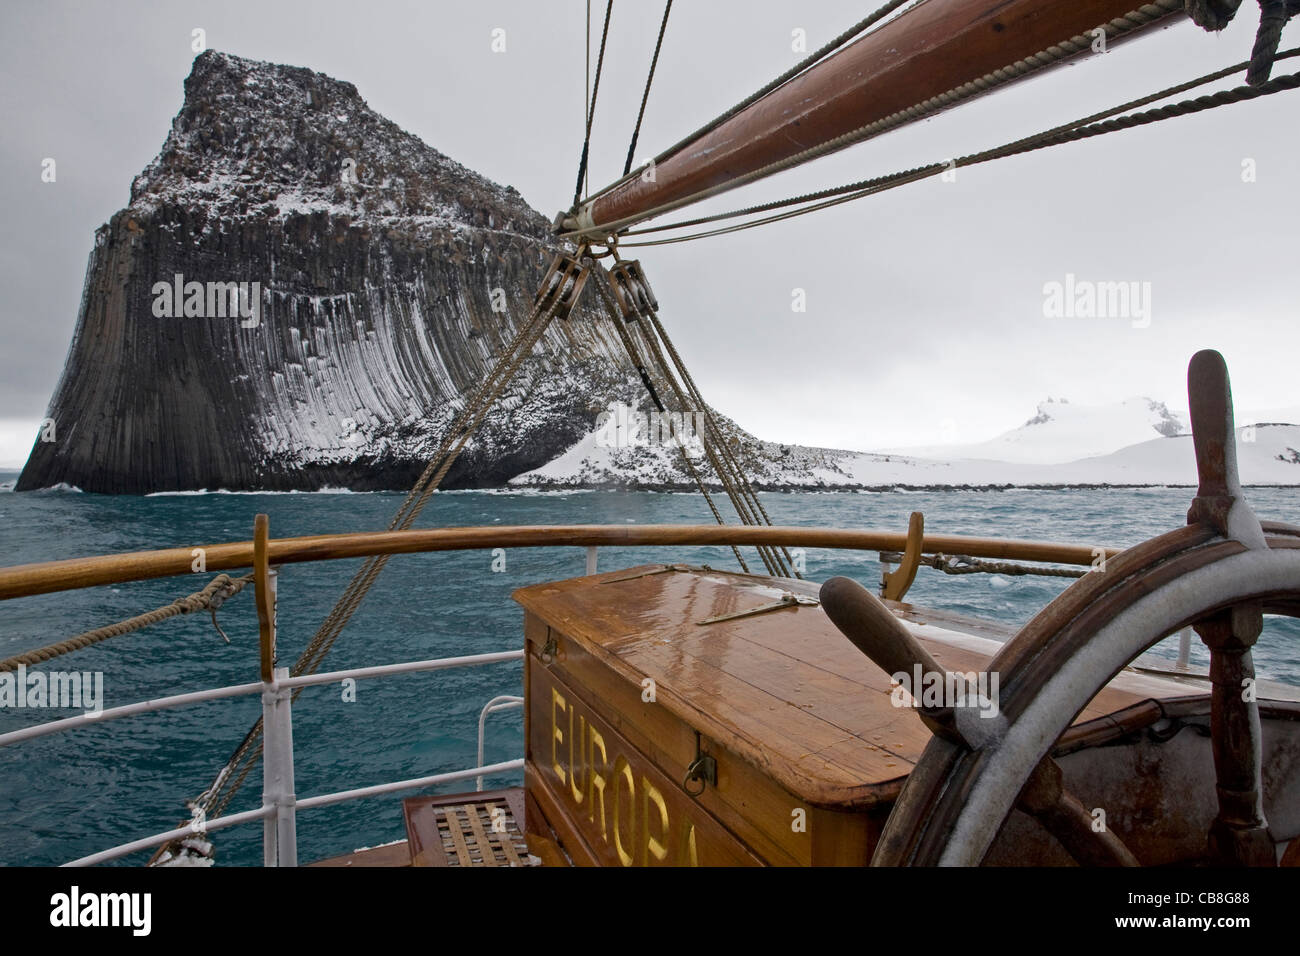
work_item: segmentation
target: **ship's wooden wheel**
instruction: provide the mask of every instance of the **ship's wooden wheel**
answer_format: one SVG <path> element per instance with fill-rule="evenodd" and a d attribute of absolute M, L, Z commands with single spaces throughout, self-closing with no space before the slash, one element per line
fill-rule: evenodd
<path fill-rule="evenodd" d="M 999 676 L 998 716 L 987 720 L 975 706 L 923 708 L 922 717 L 935 734 L 907 781 L 874 851 L 872 865 L 979 865 L 1014 808 L 1030 813 L 1078 862 L 1088 865 L 1133 865 L 1139 862 L 1120 837 L 1109 830 L 1094 831 L 1092 814 L 1063 785 L 1061 768 L 1051 755 L 1056 742 L 1095 695 L 1130 662 L 1165 637 L 1191 624 L 1211 651 L 1210 727 L 1218 808 L 1206 840 L 1206 859 L 1220 864 L 1275 865 L 1277 842 L 1264 815 L 1260 721 L 1251 652 L 1266 613 L 1300 617 L 1300 528 L 1258 521 L 1243 497 L 1238 476 L 1229 382 L 1222 356 L 1213 351 L 1197 353 L 1189 367 L 1189 392 L 1200 485 L 1187 526 L 1125 551 L 1073 585 L 1035 617 L 990 661 L 989 670 Z M 842 632 L 887 672 L 939 671 L 938 666 L 875 596 L 847 578 L 835 578 L 822 586 L 823 607 Z M 1300 840 L 1293 840 L 1286 861 L 1295 856 Z"/>

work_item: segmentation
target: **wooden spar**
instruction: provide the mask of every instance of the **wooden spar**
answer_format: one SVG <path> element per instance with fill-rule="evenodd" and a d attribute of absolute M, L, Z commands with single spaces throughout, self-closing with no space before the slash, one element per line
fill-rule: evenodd
<path fill-rule="evenodd" d="M 711 130 L 655 161 L 653 179 L 633 174 L 584 203 L 564 221 L 562 228 L 601 238 L 664 210 L 689 204 L 704 190 L 735 187 L 733 181 L 968 84 L 1078 37 L 1089 36 L 1083 52 L 1091 50 L 1091 31 L 1118 20 L 1126 28 L 1108 41 L 1112 43 L 1184 14 L 1179 0 L 1068 0 L 926 0 L 818 63 Z"/>
<path fill-rule="evenodd" d="M 609 547 L 737 545 L 795 546 L 858 550 L 901 550 L 907 545 L 907 535 L 888 531 L 769 526 L 710 525 L 570 526 L 492 526 L 324 535 L 270 540 L 266 542 L 267 564 L 282 564 L 394 554 L 515 547 Z M 192 573 L 193 548 L 188 547 L 63 560 L 0 569 L 0 600 L 45 593 Z M 1103 551 L 1108 558 L 1119 553 L 1118 549 L 1102 549 L 1081 545 L 961 536 L 927 534 L 924 539 L 925 551 L 987 558 L 1050 562 L 1090 566 Z M 247 541 L 204 546 L 205 570 L 215 572 L 247 567 L 254 563 L 255 542 Z"/>

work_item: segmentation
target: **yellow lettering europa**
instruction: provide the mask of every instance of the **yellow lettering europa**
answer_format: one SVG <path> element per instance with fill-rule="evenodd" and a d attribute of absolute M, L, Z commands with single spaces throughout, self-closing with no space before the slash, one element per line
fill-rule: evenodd
<path fill-rule="evenodd" d="M 623 866 L 631 866 L 635 862 L 631 851 L 635 846 L 636 830 L 635 807 L 635 783 L 632 768 L 624 756 L 620 755 L 616 759 L 614 767 L 614 844 L 619 860 Z M 625 815 L 628 822 L 628 836 L 624 842 L 622 831 L 622 820 Z M 626 796 L 623 795 L 623 783 L 626 782 Z"/>
<path fill-rule="evenodd" d="M 576 736 L 574 729 L 575 708 L 569 708 L 569 753 L 568 770 L 570 791 L 576 804 L 582 804 L 584 797 L 584 791 L 580 778 L 580 771 L 583 755 L 583 749 L 582 742 L 585 736 L 586 725 L 585 716 L 578 715 L 579 728 Z"/>
<path fill-rule="evenodd" d="M 556 688 L 552 687 L 552 723 L 553 727 L 552 750 L 552 768 L 563 785 L 566 781 L 565 772 L 559 761 L 557 749 L 557 744 L 565 741 L 559 722 L 556 717 L 557 710 L 562 711 L 567 710 L 567 703 L 565 699 Z"/>
<path fill-rule="evenodd" d="M 600 812 L 599 831 L 602 838 L 608 843 L 608 832 L 605 808 L 605 795 L 606 779 L 604 772 L 608 765 L 608 756 L 603 736 L 589 725 L 588 793 L 590 801 L 588 811 L 589 820 L 595 822 L 597 804 Z M 600 751 L 600 764 L 596 762 L 595 756 L 598 746 Z"/>
<path fill-rule="evenodd" d="M 679 852 L 678 865 L 682 866 L 699 867 L 694 825 L 688 819 L 683 830 Z"/>
<path fill-rule="evenodd" d="M 643 824 L 645 838 L 644 842 L 643 865 L 650 865 L 651 856 L 657 861 L 662 861 L 668 856 L 668 849 L 664 842 L 668 839 L 669 820 L 668 810 L 662 794 L 644 775 L 642 779 L 643 791 Z M 651 803 L 658 809 L 658 837 L 651 835 Z"/>

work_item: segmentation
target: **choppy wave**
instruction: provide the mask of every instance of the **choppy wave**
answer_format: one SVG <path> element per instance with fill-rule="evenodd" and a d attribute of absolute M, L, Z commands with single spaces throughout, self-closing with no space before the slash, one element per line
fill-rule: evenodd
<path fill-rule="evenodd" d="M 58 864 L 160 826 L 159 807 L 175 807 L 207 786 L 261 711 L 253 697 L 80 729 L 76 736 L 52 735 L 0 750 L 0 779 L 21 780 L 33 765 L 44 769 L 40 788 L 9 787 L 0 803 L 0 863 Z M 3 499 L 0 548 L 5 565 L 248 538 L 254 513 L 265 510 L 278 537 L 385 528 L 401 499 L 394 493 L 357 493 L 342 500 L 323 493 L 284 493 L 263 499 L 221 491 L 152 497 L 60 494 L 11 495 Z M 520 662 L 509 663 L 366 683 L 356 703 L 343 702 L 336 688 L 306 692 L 294 711 L 296 785 L 301 793 L 329 793 L 341 779 L 392 780 L 466 768 L 476 759 L 479 709 L 494 695 L 520 692 Z M 584 574 L 585 548 L 565 547 L 394 556 L 326 666 L 355 666 L 513 649 L 521 646 L 521 612 L 510 596 L 517 587 Z M 1127 546 L 1183 525 L 1195 489 L 1074 489 L 858 491 L 854 493 L 772 493 L 763 499 L 775 525 L 906 530 L 910 511 L 922 511 L 932 532 Z M 256 613 L 247 591 L 224 605 L 219 618 L 232 643 L 220 641 L 207 614 L 185 615 L 107 645 L 85 649 L 85 667 L 105 670 L 106 706 L 246 681 L 257 670 Z M 420 524 L 446 527 L 561 524 L 711 524 L 711 512 L 697 493 L 608 492 L 506 488 L 434 495 Z M 190 575 L 0 602 L 0 658 L 174 601 L 211 575 Z M 914 603 L 1019 627 L 1063 590 L 1069 579 L 979 575 L 951 576 L 922 568 L 908 596 Z M 322 808 L 302 820 L 300 854 L 313 859 L 389 842 L 404 830 L 400 801 L 373 800 Z M 357 570 L 353 561 L 285 565 L 277 589 L 285 650 L 301 648 Z M 1300 686 L 1300 621 L 1270 618 L 1253 652 L 1259 676 Z M 599 550 L 600 571 L 676 561 L 733 570 L 735 561 L 727 547 L 609 547 Z M 808 547 L 805 574 L 812 581 L 843 574 L 867 584 L 879 583 L 877 553 Z M 224 830 L 216 842 L 219 865 L 255 865 L 263 859 L 261 827 Z M 485 763 L 512 759 L 524 749 L 519 711 L 495 716 L 487 734 Z M 1293 489 L 1252 489 L 1246 492 L 1261 518 L 1300 523 L 1300 498 Z M 488 787 L 518 786 L 518 773 L 489 777 Z M 0 731 L 14 729 L 22 715 L 0 710 Z M 1206 667 L 1209 657 L 1198 640 L 1192 647 L 1192 665 Z M 1171 661 L 1177 654 L 1177 637 L 1152 650 Z"/>
<path fill-rule="evenodd" d="M 572 488 L 552 489 L 523 486 L 507 486 L 500 488 L 486 488 L 438 490 L 437 494 L 444 495 L 527 497 L 554 497 L 561 498 L 581 494 L 590 494 L 597 490 L 589 488 Z"/>
<path fill-rule="evenodd" d="M 182 497 L 216 495 L 247 496 L 287 495 L 343 495 L 366 494 L 388 494 L 392 492 L 362 492 L 345 488 L 325 487 L 314 491 L 296 490 L 283 491 L 241 490 L 217 489 L 213 490 L 203 489 L 156 492 L 144 495 L 145 498 L 166 497 Z"/>

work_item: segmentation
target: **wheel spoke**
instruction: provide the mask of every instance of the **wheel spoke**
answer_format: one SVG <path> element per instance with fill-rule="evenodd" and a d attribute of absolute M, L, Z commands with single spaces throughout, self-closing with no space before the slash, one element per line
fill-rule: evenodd
<path fill-rule="evenodd" d="M 1139 862 L 1120 838 L 1104 825 L 1100 831 L 1094 829 L 1094 818 L 1077 798 L 1064 788 L 1062 768 L 1049 756 L 1038 764 L 1019 797 L 1018 808 L 1034 817 L 1065 849 L 1079 864 L 1086 866 L 1139 866 Z"/>
<path fill-rule="evenodd" d="M 1275 849 L 1264 818 L 1262 795 L 1262 740 L 1251 649 L 1262 631 L 1262 607 L 1258 604 L 1245 604 L 1220 612 L 1194 626 L 1211 653 L 1210 676 L 1212 684 L 1211 729 L 1219 811 L 1209 831 L 1209 852 L 1213 861 L 1221 864 L 1263 866 L 1276 865 Z"/>

